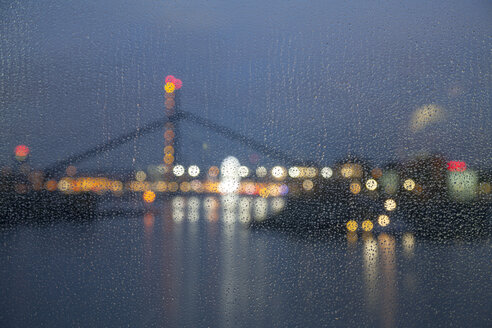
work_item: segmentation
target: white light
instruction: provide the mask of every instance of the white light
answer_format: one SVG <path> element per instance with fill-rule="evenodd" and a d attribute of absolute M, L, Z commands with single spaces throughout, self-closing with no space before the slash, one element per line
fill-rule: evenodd
<path fill-rule="evenodd" d="M 388 216 L 384 214 L 380 214 L 382 215 L 379 215 L 378 220 L 379 225 L 383 227 L 387 226 L 390 222 L 390 220 Z"/>
<path fill-rule="evenodd" d="M 256 169 L 256 175 L 259 177 L 265 177 L 267 173 L 267 169 L 265 167 L 261 166 Z"/>
<path fill-rule="evenodd" d="M 232 193 L 236 193 L 240 186 L 240 181 L 241 179 L 238 173 L 240 165 L 238 159 L 232 156 L 229 156 L 222 162 L 220 171 L 221 173 L 221 179 L 219 185 L 219 191 L 223 194 Z"/>
<path fill-rule="evenodd" d="M 200 171 L 199 167 L 195 165 L 191 165 L 188 169 L 188 174 L 192 177 L 197 177 L 199 175 Z"/>
<path fill-rule="evenodd" d="M 224 179 L 220 181 L 218 188 L 219 192 L 223 194 L 232 193 L 234 193 L 238 191 L 240 186 L 240 182 L 238 180 L 232 179 L 228 178 L 230 179 Z"/>
<path fill-rule="evenodd" d="M 181 165 L 177 165 L 173 167 L 173 173 L 174 175 L 180 177 L 178 176 L 182 176 L 185 172 L 185 168 Z"/>
<path fill-rule="evenodd" d="M 240 166 L 238 159 L 232 156 L 229 156 L 223 160 L 220 170 L 221 176 L 222 179 L 227 178 L 234 178 L 234 179 L 238 178 L 238 170 Z"/>
<path fill-rule="evenodd" d="M 268 201 L 264 198 L 255 198 L 253 205 L 254 207 L 253 212 L 254 210 L 254 216 L 256 221 L 262 221 L 267 218 L 266 217 L 268 212 Z"/>
<path fill-rule="evenodd" d="M 286 173 L 284 168 L 280 166 L 276 166 L 272 168 L 271 173 L 272 176 L 277 179 L 280 179 L 284 177 Z"/>
<path fill-rule="evenodd" d="M 285 206 L 285 201 L 283 198 L 279 197 L 276 197 L 272 199 L 270 204 L 273 212 L 276 213 L 280 212 Z"/>
<path fill-rule="evenodd" d="M 249 175 L 249 171 L 248 167 L 244 166 L 240 166 L 238 170 L 238 173 L 240 177 L 244 178 L 248 176 Z"/>
<path fill-rule="evenodd" d="M 385 209 L 388 211 L 392 211 L 396 209 L 397 205 L 395 201 L 396 200 L 391 199 L 387 199 L 384 204 Z"/>
<path fill-rule="evenodd" d="M 291 178 L 295 178 L 299 177 L 300 173 L 300 171 L 298 167 L 291 167 L 290 169 L 289 167 L 288 173 Z"/>
<path fill-rule="evenodd" d="M 376 180 L 372 179 L 370 179 L 366 181 L 366 187 L 367 189 L 372 191 L 376 189 L 378 185 Z"/>
<path fill-rule="evenodd" d="M 403 185 L 406 190 L 410 191 L 414 189 L 415 187 L 415 183 L 412 179 L 408 179 L 406 180 L 405 180 Z"/>
<path fill-rule="evenodd" d="M 333 173 L 332 169 L 329 167 L 325 167 L 321 169 L 321 173 L 322 177 L 327 179 L 331 177 L 332 177 Z"/>

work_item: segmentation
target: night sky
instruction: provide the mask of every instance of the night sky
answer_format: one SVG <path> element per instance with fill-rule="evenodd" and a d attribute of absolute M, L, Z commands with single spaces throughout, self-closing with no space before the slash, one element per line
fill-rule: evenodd
<path fill-rule="evenodd" d="M 135 129 L 164 116 L 163 80 L 170 73 L 183 80 L 183 87 L 179 92 L 180 108 L 202 116 L 303 159 L 313 159 L 329 164 L 348 154 L 364 156 L 377 163 L 408 158 L 420 154 L 439 152 L 451 159 L 464 160 L 473 166 L 492 166 L 491 62 L 492 6 L 491 1 L 406 1 L 397 3 L 384 1 L 165 1 L 151 0 L 129 1 L 92 1 L 2 1 L 0 5 L 0 165 L 11 165 L 14 146 L 21 143 L 31 147 L 31 164 L 39 168 Z M 180 164 L 218 165 L 226 155 L 235 155 L 246 165 L 253 150 L 183 121 L 179 131 L 181 145 Z M 95 169 L 122 168 L 135 169 L 162 162 L 164 140 L 161 132 L 156 132 L 83 163 L 84 167 Z M 440 113 L 417 131 L 410 128 L 413 115 L 419 107 L 435 103 Z M 260 156 L 260 164 L 271 165 L 277 161 Z"/>

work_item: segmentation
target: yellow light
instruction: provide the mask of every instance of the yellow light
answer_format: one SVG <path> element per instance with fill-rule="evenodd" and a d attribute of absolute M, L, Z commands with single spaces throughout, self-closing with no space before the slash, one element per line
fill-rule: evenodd
<path fill-rule="evenodd" d="M 406 180 L 405 180 L 403 185 L 406 190 L 410 191 L 414 189 L 415 187 L 415 183 L 412 179 L 408 179 Z"/>
<path fill-rule="evenodd" d="M 166 191 L 167 187 L 167 184 L 163 181 L 159 181 L 154 184 L 154 190 L 160 192 L 162 192 Z"/>
<path fill-rule="evenodd" d="M 390 220 L 388 216 L 384 214 L 380 214 L 382 215 L 379 215 L 378 220 L 378 224 L 383 227 L 387 226 L 390 222 Z"/>
<path fill-rule="evenodd" d="M 361 190 L 361 186 L 358 182 L 354 182 L 350 184 L 350 191 L 354 194 L 358 194 Z"/>
<path fill-rule="evenodd" d="M 138 171 L 135 176 L 136 180 L 141 182 L 145 180 L 147 176 L 145 172 L 143 171 Z"/>
<path fill-rule="evenodd" d="M 341 175 L 345 178 L 350 178 L 353 174 L 353 170 L 351 166 L 347 164 L 345 164 L 341 169 Z"/>
<path fill-rule="evenodd" d="M 69 178 L 62 178 L 58 183 L 58 189 L 61 191 L 67 191 L 71 188 L 71 184 L 72 180 Z"/>
<path fill-rule="evenodd" d="M 165 84 L 164 88 L 167 93 L 173 93 L 175 90 L 175 85 L 173 83 L 169 82 Z"/>
<path fill-rule="evenodd" d="M 369 190 L 374 191 L 377 187 L 378 186 L 377 181 L 373 179 L 370 179 L 366 181 L 366 188 Z"/>
<path fill-rule="evenodd" d="M 155 199 L 155 193 L 152 191 L 148 190 L 143 193 L 143 200 L 148 203 L 152 203 Z"/>
<path fill-rule="evenodd" d="M 263 198 L 267 198 L 269 196 L 270 192 L 270 190 L 269 189 L 265 187 L 266 188 L 261 188 L 259 192 L 259 195 Z"/>
<path fill-rule="evenodd" d="M 120 181 L 113 181 L 110 183 L 110 187 L 111 191 L 116 192 L 122 191 L 123 189 L 123 183 Z"/>
<path fill-rule="evenodd" d="M 395 210 L 397 205 L 395 200 L 391 199 L 387 199 L 384 204 L 384 206 L 387 211 L 391 211 Z"/>
<path fill-rule="evenodd" d="M 372 230 L 373 228 L 373 224 L 370 220 L 366 220 L 362 222 L 361 226 L 364 231 L 368 232 Z"/>
<path fill-rule="evenodd" d="M 178 184 L 175 182 L 170 182 L 168 185 L 168 190 L 171 192 L 176 192 L 178 189 Z"/>
<path fill-rule="evenodd" d="M 310 180 L 304 180 L 303 183 L 303 187 L 306 191 L 310 191 L 314 187 L 314 183 Z"/>
<path fill-rule="evenodd" d="M 347 229 L 348 230 L 352 232 L 356 231 L 358 226 L 357 222 L 353 220 L 349 220 L 351 221 L 348 221 L 346 225 Z"/>
<path fill-rule="evenodd" d="M 308 167 L 306 170 L 306 175 L 308 178 L 312 178 L 316 177 L 317 173 L 317 169 L 313 167 Z"/>

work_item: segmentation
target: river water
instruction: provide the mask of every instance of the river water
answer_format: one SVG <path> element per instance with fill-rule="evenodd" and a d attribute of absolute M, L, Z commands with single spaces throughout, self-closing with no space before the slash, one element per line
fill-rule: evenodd
<path fill-rule="evenodd" d="M 338 234 L 313 238 L 306 234 L 297 235 L 270 229 L 251 229 L 246 223 L 252 220 L 260 220 L 283 206 L 283 200 L 206 197 L 176 197 L 144 207 L 137 202 L 129 202 L 123 212 L 108 211 L 94 219 L 83 221 L 69 221 L 58 218 L 43 224 L 23 224 L 1 228 L 0 285 L 2 290 L 0 320 L 0 327 L 314 327 L 451 327 L 484 327 L 492 325 L 490 310 L 492 306 L 492 250 L 490 237 L 472 241 L 448 240 L 420 240 L 410 232 L 352 234 Z"/>

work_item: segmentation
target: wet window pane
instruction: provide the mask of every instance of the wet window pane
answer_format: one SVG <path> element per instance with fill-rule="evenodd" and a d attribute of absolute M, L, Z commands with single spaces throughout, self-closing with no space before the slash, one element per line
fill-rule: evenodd
<path fill-rule="evenodd" d="M 152 327 L 491 327 L 492 137 L 491 94 L 491 5 L 485 1 L 417 1 L 401 3 L 328 1 L 109 1 L 13 0 L 0 3 L 0 250 L 0 327 Z"/>

